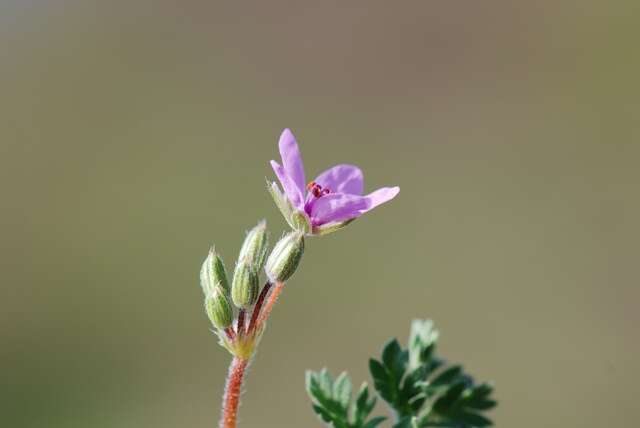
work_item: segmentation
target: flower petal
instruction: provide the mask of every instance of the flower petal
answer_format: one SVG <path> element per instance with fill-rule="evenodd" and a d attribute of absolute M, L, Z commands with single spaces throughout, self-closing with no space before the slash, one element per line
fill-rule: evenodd
<path fill-rule="evenodd" d="M 310 215 L 313 225 L 316 226 L 332 222 L 341 221 L 357 217 L 368 208 L 370 201 L 364 196 L 335 193 L 324 196 L 314 201 L 310 211 Z"/>
<path fill-rule="evenodd" d="M 304 196 L 306 183 L 302 158 L 295 137 L 289 129 L 285 129 L 282 133 L 279 140 L 279 149 L 284 169 L 293 182 L 299 190 Z"/>
<path fill-rule="evenodd" d="M 394 198 L 400 191 L 399 187 L 385 187 L 377 190 L 365 196 L 335 193 L 323 196 L 312 203 L 310 215 L 313 226 L 317 226 L 328 223 L 343 221 L 355 218 Z"/>
<path fill-rule="evenodd" d="M 369 211 L 378 206 L 393 199 L 400 192 L 400 188 L 396 186 L 397 187 L 387 187 L 381 188 L 365 196 L 368 200 L 370 205 L 360 214 L 362 214 Z"/>
<path fill-rule="evenodd" d="M 340 164 L 329 169 L 320 174 L 315 180 L 315 182 L 325 188 L 327 188 L 336 193 L 342 193 L 356 195 L 362 195 L 364 186 L 362 171 L 357 166 L 345 164 Z"/>
<path fill-rule="evenodd" d="M 280 182 L 287 197 L 291 203 L 294 207 L 300 210 L 304 210 L 304 202 L 303 195 L 297 186 L 292 179 L 287 173 L 283 167 L 275 161 L 271 160 L 271 165 Z"/>

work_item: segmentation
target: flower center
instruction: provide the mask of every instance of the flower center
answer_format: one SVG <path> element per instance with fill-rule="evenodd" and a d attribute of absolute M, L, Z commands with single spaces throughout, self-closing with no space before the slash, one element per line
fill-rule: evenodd
<path fill-rule="evenodd" d="M 319 198 L 323 196 L 331 193 L 331 190 L 328 188 L 324 188 L 315 182 L 313 181 L 312 181 L 307 184 L 307 189 L 314 197 Z"/>

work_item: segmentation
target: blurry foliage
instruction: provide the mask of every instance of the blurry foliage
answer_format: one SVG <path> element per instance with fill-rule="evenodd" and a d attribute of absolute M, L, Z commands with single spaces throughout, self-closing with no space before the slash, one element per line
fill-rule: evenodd
<path fill-rule="evenodd" d="M 482 413 L 495 407 L 497 402 L 492 399 L 493 386 L 487 383 L 477 384 L 472 377 L 464 372 L 461 365 L 449 365 L 435 353 L 438 335 L 431 321 L 415 320 L 412 325 L 408 349 L 403 349 L 395 338 L 384 346 L 380 360 L 370 359 L 369 367 L 377 393 L 394 411 L 396 418 L 393 428 L 445 427 L 460 428 L 484 427 L 492 425 L 492 421 Z M 360 388 L 355 403 L 351 403 L 351 381 L 345 372 L 333 381 L 325 368 L 320 372 L 307 371 L 307 391 L 311 398 L 314 410 L 329 428 L 373 428 L 384 421 L 386 417 L 375 417 L 365 422 L 376 403 L 375 397 L 370 399 L 366 383 Z"/>

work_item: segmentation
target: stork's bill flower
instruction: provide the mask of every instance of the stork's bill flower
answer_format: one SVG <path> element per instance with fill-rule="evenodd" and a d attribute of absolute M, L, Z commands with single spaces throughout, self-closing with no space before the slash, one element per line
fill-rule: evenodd
<path fill-rule="evenodd" d="M 288 223 L 296 230 L 300 230 L 309 235 L 323 235 L 338 230 L 363 214 L 392 199 L 399 193 L 399 187 L 384 187 L 363 196 L 364 186 L 363 173 L 357 166 L 345 164 L 337 165 L 323 172 L 310 182 L 306 181 L 302 158 L 295 137 L 289 129 L 285 129 L 280 137 L 279 144 L 282 165 L 272 159 L 271 165 L 282 187 L 282 192 L 275 182 L 269 183 L 269 190 Z"/>

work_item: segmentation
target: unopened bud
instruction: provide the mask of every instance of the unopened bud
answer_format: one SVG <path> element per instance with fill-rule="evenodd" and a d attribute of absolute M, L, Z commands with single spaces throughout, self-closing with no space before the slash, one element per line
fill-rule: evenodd
<path fill-rule="evenodd" d="M 258 294 L 258 276 L 252 267 L 247 263 L 240 261 L 236 267 L 232 284 L 231 295 L 233 302 L 236 307 L 244 309 L 252 306 L 256 299 Z"/>
<path fill-rule="evenodd" d="M 214 248 L 212 247 L 201 268 L 200 277 L 201 284 L 205 296 L 215 293 L 217 289 L 221 289 L 224 293 L 229 294 L 229 286 L 226 272 L 224 264 L 221 258 Z"/>
<path fill-rule="evenodd" d="M 283 237 L 275 246 L 267 260 L 265 268 L 266 273 L 269 279 L 274 282 L 283 282 L 289 279 L 296 270 L 304 252 L 304 234 L 300 231 L 292 231 Z"/>
<path fill-rule="evenodd" d="M 205 298 L 205 309 L 208 316 L 215 328 L 224 329 L 230 326 L 233 320 L 233 314 L 230 302 L 228 296 L 224 293 L 219 291 L 208 295 Z"/>
<path fill-rule="evenodd" d="M 255 272 L 260 272 L 265 262 L 268 246 L 268 235 L 266 227 L 266 223 L 263 219 L 260 223 L 248 232 L 240 251 L 238 262 L 246 262 L 253 268 Z"/>

